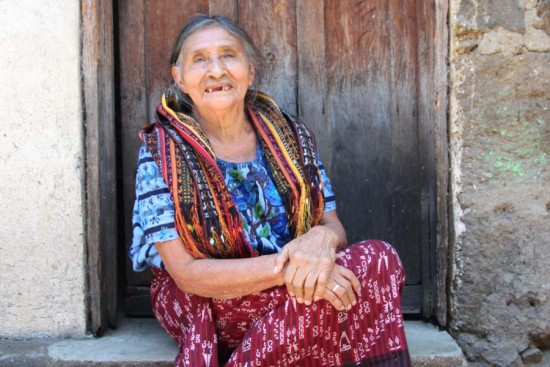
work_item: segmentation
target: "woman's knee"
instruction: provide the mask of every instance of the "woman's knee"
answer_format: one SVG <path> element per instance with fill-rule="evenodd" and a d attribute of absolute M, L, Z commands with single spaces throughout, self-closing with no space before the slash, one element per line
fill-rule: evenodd
<path fill-rule="evenodd" d="M 399 276 L 399 281 L 404 281 L 404 269 L 398 253 L 392 245 L 384 241 L 378 240 L 364 240 L 348 247 L 344 250 L 345 254 L 343 258 L 351 261 L 350 266 L 356 270 L 361 270 L 376 269 L 378 273 L 383 272 L 390 272 Z"/>

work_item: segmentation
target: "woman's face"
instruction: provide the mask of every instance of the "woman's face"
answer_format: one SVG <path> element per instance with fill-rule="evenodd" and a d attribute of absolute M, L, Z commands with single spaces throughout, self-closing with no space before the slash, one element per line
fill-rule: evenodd
<path fill-rule="evenodd" d="M 252 85 L 255 73 L 254 67 L 246 56 L 242 41 L 231 34 L 221 27 L 214 25 L 195 32 L 183 43 L 178 65 L 172 67 L 172 75 L 184 93 L 188 94 L 193 102 L 195 108 L 200 115 L 213 111 L 223 112 L 236 108 L 243 108 L 246 94 L 248 87 Z"/>

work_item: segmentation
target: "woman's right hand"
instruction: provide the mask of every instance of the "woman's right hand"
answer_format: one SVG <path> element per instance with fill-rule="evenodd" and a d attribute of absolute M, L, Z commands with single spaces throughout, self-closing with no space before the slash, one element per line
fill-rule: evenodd
<path fill-rule="evenodd" d="M 356 305 L 357 301 L 356 294 L 360 296 L 361 288 L 360 282 L 352 271 L 340 265 L 335 264 L 332 269 L 324 291 L 323 299 L 327 301 L 338 310 L 342 311 L 351 309 L 351 307 Z"/>

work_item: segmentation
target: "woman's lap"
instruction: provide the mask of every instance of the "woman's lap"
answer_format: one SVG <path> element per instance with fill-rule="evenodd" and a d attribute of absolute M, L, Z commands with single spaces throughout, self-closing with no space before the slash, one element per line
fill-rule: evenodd
<path fill-rule="evenodd" d="M 152 292 L 154 313 L 165 330 L 180 343 L 180 353 L 176 361 L 177 366 L 193 365 L 217 366 L 220 350 L 222 360 L 232 352 L 228 366 L 242 366 L 246 365 L 271 366 L 337 366 L 352 362 L 362 362 L 366 365 L 395 366 L 408 366 L 409 362 L 400 304 L 400 299 L 404 278 L 403 269 L 394 248 L 381 241 L 364 241 L 345 249 L 346 255 L 337 260 L 339 264 L 353 271 L 361 282 L 362 291 L 357 304 L 348 311 L 337 311 L 328 302 L 321 300 L 309 306 L 297 303 L 293 298 L 289 297 L 285 287 L 274 288 L 255 294 L 228 300 L 213 300 L 183 293 L 165 272 L 155 271 Z"/>

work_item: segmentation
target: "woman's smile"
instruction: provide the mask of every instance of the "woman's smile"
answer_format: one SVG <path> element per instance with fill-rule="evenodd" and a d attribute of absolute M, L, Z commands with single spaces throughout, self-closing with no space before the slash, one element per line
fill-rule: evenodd
<path fill-rule="evenodd" d="M 209 86 L 205 89 L 206 93 L 222 92 L 226 92 L 233 88 L 231 84 L 232 83 L 227 82 L 225 83 L 216 83 L 212 85 Z"/>

